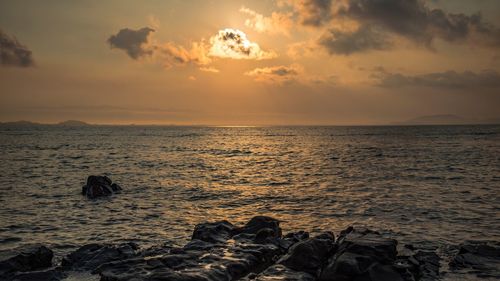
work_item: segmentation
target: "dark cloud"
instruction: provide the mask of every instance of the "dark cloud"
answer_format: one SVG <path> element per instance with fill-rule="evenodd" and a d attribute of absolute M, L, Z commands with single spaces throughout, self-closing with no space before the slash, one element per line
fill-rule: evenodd
<path fill-rule="evenodd" d="M 289 66 L 276 66 L 259 68 L 246 72 L 245 75 L 253 77 L 257 81 L 261 82 L 282 84 L 290 82 L 296 79 L 303 71 L 301 65 L 291 65 Z"/>
<path fill-rule="evenodd" d="M 434 38 L 440 38 L 452 42 L 468 39 L 472 34 L 476 34 L 482 37 L 482 42 L 477 43 L 500 46 L 500 30 L 491 24 L 484 21 L 480 14 L 471 15 L 447 13 L 440 9 L 432 9 L 427 6 L 425 1 L 419 0 L 349 0 L 346 6 L 339 9 L 337 14 L 356 20 L 364 25 L 373 25 L 382 27 L 389 31 L 417 42 L 429 45 Z"/>
<path fill-rule="evenodd" d="M 362 52 L 366 50 L 380 50 L 389 48 L 391 45 L 382 33 L 376 31 L 372 28 L 368 27 L 362 27 L 357 30 L 352 32 L 345 32 L 338 29 L 330 29 L 320 38 L 318 42 L 321 46 L 325 47 L 330 54 L 334 54 L 349 55 L 358 52 Z"/>
<path fill-rule="evenodd" d="M 450 42 L 459 43 L 466 43 L 497 48 L 500 47 L 500 29 L 492 24 L 485 21 L 479 13 L 471 15 L 448 13 L 440 9 L 432 9 L 422 0 L 346 0 L 344 4 L 339 7 L 334 14 L 339 19 L 347 19 L 356 21 L 360 26 L 358 31 L 349 33 L 336 30 L 327 32 L 323 38 L 323 45 L 332 53 L 348 54 L 369 49 L 380 49 L 387 46 L 383 41 L 381 36 L 396 35 L 407 39 L 418 44 L 431 48 L 433 41 L 437 38 Z M 372 32 L 375 28 L 380 31 L 377 35 Z M 352 52 L 344 48 L 353 47 Z"/>
<path fill-rule="evenodd" d="M 130 57 L 134 59 L 138 59 L 144 56 L 152 55 L 153 51 L 148 45 L 149 36 L 151 32 L 155 30 L 148 27 L 146 27 L 136 30 L 126 28 L 122 29 L 115 35 L 110 36 L 108 40 L 107 40 L 111 47 L 112 48 L 117 48 L 125 51 Z"/>
<path fill-rule="evenodd" d="M 32 53 L 27 47 L 23 45 L 14 37 L 10 36 L 3 32 L 0 28 L 0 65 L 12 66 L 27 67 L 34 65 L 34 61 L 32 57 Z"/>
<path fill-rule="evenodd" d="M 300 0 L 296 3 L 295 7 L 299 15 L 300 20 L 301 24 L 311 26 L 321 26 L 332 18 L 332 0 Z"/>
<path fill-rule="evenodd" d="M 379 79 L 378 86 L 393 88 L 409 86 L 417 86 L 441 88 L 454 89 L 467 89 L 472 88 L 476 89 L 481 88 L 500 88 L 500 74 L 493 70 L 486 70 L 479 72 L 466 71 L 462 72 L 450 71 L 425 74 L 411 76 L 398 73 L 390 73 L 381 68 L 377 70 L 375 77 Z"/>

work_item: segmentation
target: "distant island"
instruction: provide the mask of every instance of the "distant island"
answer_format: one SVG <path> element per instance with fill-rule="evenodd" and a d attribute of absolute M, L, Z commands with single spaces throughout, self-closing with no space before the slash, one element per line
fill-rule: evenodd
<path fill-rule="evenodd" d="M 49 123 L 41 123 L 23 120 L 19 120 L 21 121 L 5 122 L 0 122 L 0 126 L 26 127 L 41 126 L 69 126 L 73 127 L 82 126 L 91 126 L 91 124 L 82 121 L 76 120 L 68 120 L 57 123 L 47 124 Z"/>
<path fill-rule="evenodd" d="M 439 115 L 434 115 L 422 116 L 414 118 L 401 122 L 394 123 L 397 125 L 456 125 L 489 124 L 500 124 L 500 119 L 486 119 L 482 120 L 470 119 L 455 115 L 451 114 L 441 114 Z"/>
<path fill-rule="evenodd" d="M 76 120 L 68 120 L 56 124 L 56 125 L 65 126 L 89 126 L 91 125 L 87 123 L 82 121 Z"/>

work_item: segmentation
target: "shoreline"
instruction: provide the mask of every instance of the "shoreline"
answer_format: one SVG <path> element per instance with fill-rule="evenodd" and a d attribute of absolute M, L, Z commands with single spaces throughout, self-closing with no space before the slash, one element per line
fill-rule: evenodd
<path fill-rule="evenodd" d="M 478 277 L 500 278 L 500 242 L 465 242 L 450 251 L 454 253 L 447 265 L 436 249 L 417 248 L 413 245 L 399 243 L 396 239 L 386 238 L 378 232 L 367 229 L 350 227 L 337 234 L 327 231 L 313 237 L 308 232 L 300 231 L 283 234 L 279 220 L 264 216 L 256 216 L 243 226 L 236 226 L 227 221 L 209 222 L 196 225 L 190 241 L 182 247 L 175 247 L 168 245 L 159 245 L 143 249 L 134 243 L 113 244 L 109 243 L 84 245 L 63 257 L 60 263 L 53 264 L 54 254 L 48 247 L 41 245 L 34 245 L 2 254 L 0 262 L 0 279 L 5 280 L 63 280 L 76 273 L 87 274 L 96 280 L 110 281 L 135 280 L 299 280 L 305 281 L 348 280 L 400 280 L 440 280 L 449 273 L 471 273 Z"/>

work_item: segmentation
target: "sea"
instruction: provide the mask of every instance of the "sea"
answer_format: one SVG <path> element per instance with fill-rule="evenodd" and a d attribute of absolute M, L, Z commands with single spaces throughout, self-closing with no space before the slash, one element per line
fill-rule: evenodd
<path fill-rule="evenodd" d="M 86 243 L 101 242 L 134 242 L 143 247 L 159 244 L 182 245 L 188 241 L 196 224 L 208 221 L 226 220 L 241 225 L 257 214 L 279 218 L 284 232 L 304 230 L 314 233 L 330 230 L 337 234 L 349 226 L 368 227 L 403 242 L 428 247 L 444 247 L 468 240 L 500 240 L 500 125 L 476 125 L 472 126 L 369 126 L 253 127 L 107 126 L 0 126 L 0 250 L 36 243 L 48 244 L 60 256 Z M 81 189 L 89 175 L 106 175 L 123 187 L 123 193 L 92 201 L 81 195 Z"/>

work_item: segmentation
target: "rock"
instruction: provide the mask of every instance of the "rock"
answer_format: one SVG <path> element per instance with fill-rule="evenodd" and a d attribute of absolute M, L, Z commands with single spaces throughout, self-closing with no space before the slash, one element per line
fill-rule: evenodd
<path fill-rule="evenodd" d="M 273 237 L 278 238 L 282 236 L 282 231 L 279 225 L 279 221 L 273 218 L 265 216 L 256 216 L 251 219 L 244 227 L 236 230 L 238 233 L 251 234 L 258 234 L 259 232 L 264 230 Z"/>
<path fill-rule="evenodd" d="M 65 268 L 72 268 L 80 270 L 92 270 L 105 263 L 112 261 L 129 259 L 138 256 L 138 246 L 133 243 L 127 243 L 116 245 L 108 244 L 89 244 L 81 247 L 72 253 L 63 258 L 61 264 Z"/>
<path fill-rule="evenodd" d="M 319 280 L 337 280 L 341 281 L 346 280 L 385 280 L 389 281 L 404 280 L 393 265 L 396 259 L 397 253 L 397 240 L 385 238 L 375 232 L 367 230 L 357 230 L 350 228 L 341 233 L 337 242 L 337 250 L 320 273 Z"/>
<path fill-rule="evenodd" d="M 12 280 L 19 281 L 31 281 L 35 280 L 40 281 L 57 281 L 62 280 L 67 276 L 60 268 L 52 269 L 53 268 L 45 270 L 35 271 L 20 273 L 15 274 L 12 278 Z"/>
<path fill-rule="evenodd" d="M 500 279 L 500 242 L 490 241 L 468 241 L 459 245 L 459 250 L 450 263 L 450 267 L 454 270 L 470 270 L 470 272 L 482 277 L 491 277 Z"/>
<path fill-rule="evenodd" d="M 233 236 L 235 231 L 235 227 L 229 222 L 224 220 L 225 221 L 221 221 L 210 223 L 204 223 L 196 225 L 192 235 L 192 240 L 196 239 L 212 243 L 223 243 Z"/>
<path fill-rule="evenodd" d="M 271 281 L 275 280 L 296 281 L 315 281 L 316 279 L 314 276 L 308 273 L 300 271 L 296 271 L 285 266 L 281 264 L 278 264 L 271 266 L 261 273 L 259 274 L 250 276 L 244 279 L 246 281 L 254 280 L 257 281 Z"/>
<path fill-rule="evenodd" d="M 95 198 L 112 195 L 113 193 L 117 193 L 121 192 L 122 188 L 116 183 L 112 183 L 111 179 L 106 176 L 89 176 L 87 179 L 87 183 L 82 188 L 82 195 L 86 195 L 87 197 L 92 199 Z"/>
<path fill-rule="evenodd" d="M 9 279 L 6 277 L 12 275 L 15 273 L 32 271 L 47 268 L 52 266 L 53 252 L 48 248 L 42 245 L 33 245 L 6 251 L 0 253 L 0 280 Z"/>
<path fill-rule="evenodd" d="M 112 262 L 99 266 L 94 272 L 101 274 L 101 280 L 213 280 L 236 280 L 252 274 L 256 275 L 275 263 L 277 259 L 286 252 L 280 245 L 281 231 L 276 220 L 266 217 L 258 217 L 251 220 L 244 226 L 239 228 L 226 221 L 199 224 L 195 228 L 190 242 L 182 248 L 171 248 L 168 253 L 152 256 L 142 256 L 126 260 Z"/>
<path fill-rule="evenodd" d="M 313 276 L 317 275 L 319 270 L 327 260 L 329 256 L 331 256 L 334 249 L 334 233 L 328 232 L 312 238 L 309 238 L 295 244 L 289 249 L 287 254 L 280 259 L 278 263 L 296 271 L 307 272 Z"/>

